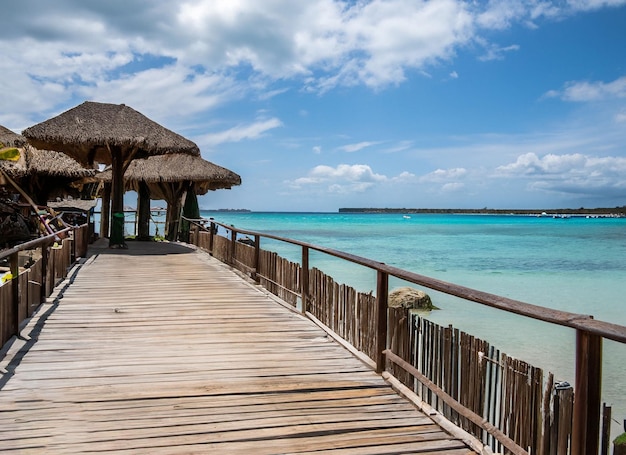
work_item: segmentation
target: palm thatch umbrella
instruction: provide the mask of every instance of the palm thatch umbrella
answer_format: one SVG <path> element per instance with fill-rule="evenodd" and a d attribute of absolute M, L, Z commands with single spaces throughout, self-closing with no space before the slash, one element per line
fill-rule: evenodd
<path fill-rule="evenodd" d="M 56 151 L 36 149 L 28 144 L 25 148 L 26 161 L 28 170 L 28 179 L 22 179 L 23 188 L 33 194 L 36 202 L 41 205 L 48 205 L 47 202 L 59 196 L 64 197 L 70 194 L 75 197 L 79 196 L 78 188 L 72 187 L 72 183 L 87 177 L 93 177 L 97 170 L 85 168 L 68 155 Z"/>
<path fill-rule="evenodd" d="M 77 161 L 62 153 L 54 151 L 37 149 L 30 145 L 24 137 L 9 130 L 0 125 L 0 143 L 17 148 L 20 152 L 20 158 L 16 161 L 0 161 L 0 168 L 10 177 L 17 182 L 22 189 L 39 205 L 46 205 L 49 199 L 58 196 L 63 197 L 73 192 L 70 184 L 75 181 L 87 177 L 94 176 L 96 172 L 94 169 L 88 169 L 80 165 Z"/>
<path fill-rule="evenodd" d="M 123 104 L 112 104 L 87 101 L 57 116 L 24 130 L 23 134 L 31 144 L 38 148 L 62 151 L 79 161 L 90 166 L 96 163 L 112 164 L 112 204 L 113 222 L 111 228 L 110 247 L 124 246 L 124 224 L 123 201 L 124 187 L 123 176 L 126 169 L 133 159 L 169 153 L 184 153 L 199 156 L 200 152 L 196 144 L 151 120 L 137 111 Z"/>
<path fill-rule="evenodd" d="M 5 146 L 18 147 L 23 147 L 27 142 L 26 138 L 21 135 L 16 133 L 1 125 L 0 126 L 0 143 Z"/>
<path fill-rule="evenodd" d="M 166 233 L 168 240 L 175 240 L 177 234 L 183 196 L 187 193 L 192 196 L 206 194 L 209 190 L 228 189 L 241 184 L 241 177 L 232 171 L 196 156 L 177 154 L 170 154 L 134 160 L 125 171 L 126 189 L 136 191 L 139 195 L 139 238 L 148 236 L 147 230 L 149 207 L 149 199 L 161 199 L 166 201 L 168 205 L 166 220 Z M 109 179 L 108 174 L 104 173 L 102 179 Z"/>
<path fill-rule="evenodd" d="M 2 171 L 3 172 L 13 179 L 19 179 L 27 174 L 26 162 L 24 154 L 22 152 L 21 155 L 17 161 L 8 161 L 0 160 L 0 186 L 8 184 L 3 177 Z M 24 147 L 27 143 L 26 139 L 22 136 L 0 125 L 0 148 L 7 147 L 13 147 L 20 148 Z"/>

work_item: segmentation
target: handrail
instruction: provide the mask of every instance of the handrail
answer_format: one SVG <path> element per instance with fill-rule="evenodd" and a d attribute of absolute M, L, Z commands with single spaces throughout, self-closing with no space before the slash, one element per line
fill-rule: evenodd
<path fill-rule="evenodd" d="M 55 241 L 59 240 L 59 235 L 73 230 L 73 227 L 68 227 L 49 235 L 42 237 L 26 242 L 22 243 L 11 248 L 0 251 L 0 259 L 3 259 L 12 255 L 18 252 L 27 250 Z"/>
<path fill-rule="evenodd" d="M 309 255 L 310 249 L 377 270 L 375 341 L 374 359 L 377 373 L 382 374 L 386 368 L 386 363 L 395 359 L 393 352 L 387 349 L 388 327 L 387 301 L 388 297 L 390 275 L 421 286 L 504 311 L 546 322 L 576 329 L 576 347 L 575 368 L 576 398 L 574 402 L 571 447 L 571 455 L 593 454 L 598 452 L 600 403 L 601 399 L 602 342 L 604 338 L 626 344 L 626 327 L 608 322 L 596 320 L 591 316 L 547 308 L 458 285 L 428 277 L 356 255 L 316 245 L 310 243 L 245 229 L 240 229 L 233 226 L 211 220 L 198 220 L 182 217 L 200 229 L 210 232 L 209 243 L 209 252 L 213 249 L 213 238 L 217 231 L 216 226 L 220 226 L 231 232 L 230 238 L 229 255 L 234 264 L 236 260 L 236 244 L 238 235 L 242 234 L 254 237 L 254 249 L 256 268 L 258 264 L 261 237 L 300 246 L 302 250 L 301 280 L 300 287 L 303 314 L 307 312 L 308 296 Z M 253 277 L 257 280 L 257 270 L 253 270 Z M 210 222 L 209 229 L 205 225 L 206 221 Z"/>
<path fill-rule="evenodd" d="M 38 305 L 44 302 L 56 283 L 55 279 L 67 277 L 67 268 L 76 258 L 77 254 L 82 255 L 86 252 L 88 237 L 82 234 L 88 229 L 88 223 L 80 226 L 68 226 L 58 231 L 17 245 L 13 247 L 0 251 L 0 259 L 9 258 L 10 283 L 7 289 L 2 291 L 7 300 L 2 302 L 3 312 L 0 318 L 0 343 L 6 342 L 10 337 L 15 335 L 20 336 L 20 327 L 24 320 L 32 315 L 33 305 Z M 21 251 L 37 249 L 41 251 L 41 257 L 37 262 L 40 266 L 21 271 L 19 256 Z M 54 243 L 59 241 L 60 251 L 49 252 L 50 246 Z M 29 288 L 33 281 L 38 285 L 39 290 L 32 294 Z M 35 281 L 30 278 L 32 272 L 39 278 Z M 73 237 L 70 242 L 65 242 L 66 237 Z M 22 279 L 25 273 L 27 276 L 26 280 Z M 63 235 L 68 233 L 73 235 Z"/>
<path fill-rule="evenodd" d="M 240 234 L 259 236 L 299 246 L 320 252 L 391 275 L 400 279 L 451 295 L 508 312 L 598 335 L 622 343 L 626 343 L 626 327 L 612 323 L 594 319 L 592 316 L 552 309 L 493 294 L 429 277 L 405 270 L 353 254 L 340 251 L 297 240 L 260 232 L 238 228 L 211 220 L 213 224 L 218 225 L 228 230 L 233 230 Z M 206 227 L 195 220 L 187 219 L 187 220 L 206 230 Z"/>

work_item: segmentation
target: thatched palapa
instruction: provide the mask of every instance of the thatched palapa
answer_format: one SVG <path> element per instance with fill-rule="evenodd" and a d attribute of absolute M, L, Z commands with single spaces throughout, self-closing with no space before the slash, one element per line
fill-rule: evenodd
<path fill-rule="evenodd" d="M 74 181 L 87 177 L 95 175 L 96 170 L 85 168 L 72 158 L 62 153 L 49 150 L 39 150 L 28 144 L 26 138 L 0 126 L 0 142 L 6 145 L 18 148 L 21 154 L 19 161 L 0 161 L 0 168 L 21 186 L 34 200 L 38 205 L 46 205 L 50 197 L 63 196 L 71 192 L 70 184 Z"/>
<path fill-rule="evenodd" d="M 34 194 L 35 200 L 41 205 L 46 205 L 49 200 L 58 196 L 63 197 L 68 194 L 78 197 L 78 190 L 71 188 L 72 182 L 96 175 L 96 170 L 83 167 L 74 159 L 60 152 L 36 149 L 28 144 L 25 148 L 26 161 L 28 170 L 28 180 L 22 179 L 23 184 Z"/>
<path fill-rule="evenodd" d="M 7 147 L 15 147 L 19 148 L 24 146 L 27 142 L 26 138 L 12 131 L 1 125 L 0 126 L 0 143 Z"/>
<path fill-rule="evenodd" d="M 135 190 L 139 195 L 140 229 L 148 221 L 143 219 L 141 208 L 150 202 L 142 199 L 142 194 L 147 193 L 147 199 L 161 199 L 166 201 L 168 205 L 166 230 L 168 239 L 173 240 L 176 235 L 182 200 L 184 194 L 202 195 L 211 190 L 228 189 L 241 184 L 241 177 L 230 170 L 196 156 L 177 154 L 169 154 L 134 160 L 130 165 L 124 175 L 127 190 Z M 111 179 L 111 171 L 107 171 L 99 177 L 106 181 Z M 138 237 L 143 237 L 148 234 L 144 231 Z"/>
<path fill-rule="evenodd" d="M 112 165 L 112 201 L 111 205 L 113 220 L 111 228 L 110 246 L 124 246 L 124 228 L 123 195 L 124 191 L 123 174 L 132 159 L 171 153 L 184 153 L 199 156 L 200 152 L 196 144 L 151 120 L 135 110 L 123 104 L 96 103 L 87 101 L 55 117 L 27 129 L 22 133 L 35 147 L 61 151 L 88 165 L 98 162 Z M 103 200 L 103 212 L 106 207 Z"/>
<path fill-rule="evenodd" d="M 25 155 L 22 152 L 20 158 L 16 161 L 6 161 L 0 160 L 0 169 L 13 179 L 21 178 L 27 174 Z M 0 148 L 5 147 L 13 147 L 20 148 L 24 147 L 27 143 L 26 139 L 22 136 L 0 125 Z M 0 172 L 0 185 L 4 185 L 7 184 L 2 177 Z"/>
<path fill-rule="evenodd" d="M 183 186 L 193 183 L 196 194 L 205 194 L 208 190 L 225 189 L 241 184 L 241 177 L 230 170 L 196 156 L 184 155 L 165 155 L 135 160 L 130 164 L 124 175 L 128 182 L 127 188 L 137 190 L 137 183 L 142 181 L 148 183 L 151 190 L 152 199 L 166 199 L 163 190 L 172 184 L 179 184 Z"/>
<path fill-rule="evenodd" d="M 132 159 L 167 153 L 184 153 L 200 156 L 200 151 L 196 144 L 180 135 L 158 124 L 132 108 L 123 104 L 112 104 L 87 101 L 55 117 L 26 129 L 23 134 L 31 144 L 38 148 L 62 151 L 84 164 L 91 165 L 95 162 L 112 165 L 112 152 L 118 148 L 125 163 Z"/>

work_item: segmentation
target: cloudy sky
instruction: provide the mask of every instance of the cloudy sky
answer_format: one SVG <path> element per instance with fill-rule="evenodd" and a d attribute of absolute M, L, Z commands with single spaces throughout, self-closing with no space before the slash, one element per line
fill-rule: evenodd
<path fill-rule="evenodd" d="M 188 0 L 3 0 L 0 34 L 0 124 L 17 132 L 88 100 L 126 104 L 199 144 L 204 158 L 241 174 L 243 185 L 232 190 L 212 192 L 199 200 L 202 208 L 242 208 L 272 211 L 336 211 L 339 207 L 524 208 L 609 207 L 626 205 L 626 0 L 518 0 L 468 1 L 446 0 Z"/>

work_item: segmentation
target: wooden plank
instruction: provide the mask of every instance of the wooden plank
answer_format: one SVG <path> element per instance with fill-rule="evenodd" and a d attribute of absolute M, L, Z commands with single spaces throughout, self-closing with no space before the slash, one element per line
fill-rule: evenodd
<path fill-rule="evenodd" d="M 129 251 L 101 250 L 86 261 L 56 303 L 44 305 L 36 314 L 41 320 L 28 326 L 36 343 L 25 346 L 8 368 L 12 375 L 0 390 L 0 449 L 32 453 L 223 453 L 236 454 L 305 453 L 313 451 L 342 454 L 378 454 L 394 452 L 466 454 L 472 452 L 459 440 L 451 437 L 411 404 L 393 392 L 385 382 L 307 318 L 283 306 L 265 292 L 241 279 L 225 266 L 201 252 L 176 248 L 176 254 L 166 254 L 168 245 L 130 243 Z M 342 326 L 347 311 L 353 312 L 350 295 L 338 295 L 335 308 L 322 310 L 326 318 L 348 336 L 351 328 Z M 293 265 L 286 264 L 284 272 L 294 276 Z"/>

